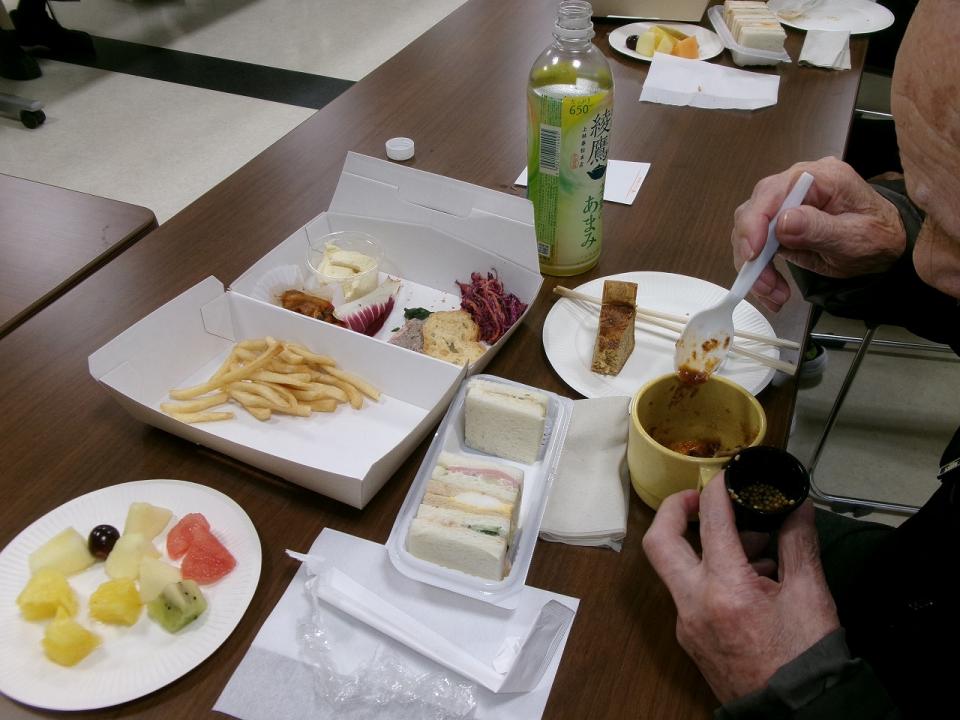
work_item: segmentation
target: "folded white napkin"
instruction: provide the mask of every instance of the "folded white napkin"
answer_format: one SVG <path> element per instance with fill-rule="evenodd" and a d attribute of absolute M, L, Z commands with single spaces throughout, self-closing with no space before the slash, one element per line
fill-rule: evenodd
<path fill-rule="evenodd" d="M 850 35 L 849 31 L 808 30 L 800 55 L 799 62 L 820 67 L 836 69 L 851 69 L 851 62 L 849 42 Z"/>
<path fill-rule="evenodd" d="M 285 720 L 353 717 L 374 718 L 454 717 L 523 719 L 542 717 L 578 602 L 568 597 L 528 587 L 522 590 L 518 609 L 510 611 L 408 579 L 393 568 L 384 546 L 326 528 L 312 545 L 309 557 L 323 557 L 324 561 L 310 561 L 319 574 L 312 577 L 305 562 L 263 626 L 213 708 L 244 720 Z M 475 676 L 474 683 L 447 669 L 454 665 Z M 499 693 L 484 688 L 484 683 L 498 686 Z M 315 593 L 316 603 L 308 595 L 308 586 Z"/>
<path fill-rule="evenodd" d="M 619 551 L 626 533 L 629 498 L 629 478 L 626 463 L 627 424 L 629 397 L 606 397 L 576 401 L 547 506 L 540 528 L 540 539 L 576 545 L 605 546 Z"/>
<path fill-rule="evenodd" d="M 682 106 L 691 106 L 709 109 L 755 109 L 777 104 L 779 75 L 764 74 L 729 68 L 698 60 L 691 60 L 655 52 L 639 101 Z"/>

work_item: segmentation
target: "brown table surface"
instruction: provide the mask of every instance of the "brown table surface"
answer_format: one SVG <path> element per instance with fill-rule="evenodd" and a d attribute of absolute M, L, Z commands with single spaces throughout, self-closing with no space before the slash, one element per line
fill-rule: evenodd
<path fill-rule="evenodd" d="M 233 497 L 250 515 L 264 546 L 260 585 L 244 618 L 228 640 L 197 669 L 153 694 L 112 709 L 79 714 L 85 717 L 205 717 L 297 568 L 283 549 L 306 549 L 325 526 L 383 543 L 427 446 L 425 441 L 363 511 L 352 509 L 233 460 L 131 420 L 88 375 L 86 356 L 140 318 L 212 273 L 227 283 L 328 205 L 348 149 L 382 158 L 385 139 L 407 135 L 418 142 L 412 166 L 512 193 L 523 192 L 511 185 L 525 161 L 525 77 L 534 58 L 550 40 L 555 3 L 551 0 L 472 0 L 207 194 L 0 341 L 0 447 L 4 503 L 0 513 L 0 546 L 5 545 L 26 525 L 67 500 L 97 488 L 134 479 L 175 478 L 204 483 Z M 647 66 L 610 51 L 605 36 L 617 25 L 599 22 L 596 43 L 609 56 L 617 84 L 611 158 L 652 162 L 652 169 L 633 206 L 605 205 L 605 248 L 599 266 L 574 282 L 632 269 L 685 273 L 728 286 L 735 275 L 728 242 L 733 212 L 757 180 L 798 160 L 843 154 L 867 41 L 852 41 L 853 72 L 837 73 L 786 65 L 771 70 L 782 77 L 778 105 L 754 112 L 680 108 L 637 103 Z M 539 542 L 527 582 L 582 599 L 544 716 L 550 718 L 708 718 L 716 700 L 674 638 L 674 605 L 642 554 L 641 538 L 654 514 L 633 496 L 623 552 Z M 555 279 L 547 279 L 539 300 L 487 372 L 577 397 L 549 368 L 541 343 L 542 322 L 552 303 Z M 796 389 L 793 381 L 781 377 L 759 395 L 769 417 L 771 442 L 786 442 Z M 808 318 L 807 305 L 796 301 L 771 320 L 781 336 L 802 339 Z M 41 712 L 0 700 L 0 717 L 25 717 Z M 790 32 L 788 50 L 797 58 L 803 36 Z"/>
<path fill-rule="evenodd" d="M 154 213 L 147 208 L 7 175 L 0 175 L 0 338 L 158 226 Z"/>

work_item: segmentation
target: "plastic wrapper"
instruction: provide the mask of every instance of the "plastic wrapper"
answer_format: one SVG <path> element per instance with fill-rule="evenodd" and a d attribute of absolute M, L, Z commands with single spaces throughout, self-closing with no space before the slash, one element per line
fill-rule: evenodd
<path fill-rule="evenodd" d="M 789 20 L 795 19 L 803 15 L 821 4 L 824 0 L 769 0 L 767 4 L 769 9 L 784 19 Z"/>
<path fill-rule="evenodd" d="M 330 706 L 336 717 L 345 719 L 382 717 L 395 720 L 468 720 L 474 717 L 477 701 L 477 686 L 446 670 L 426 670 L 383 642 L 376 644 L 368 656 L 352 667 L 346 669 L 335 651 L 338 639 L 337 630 L 330 621 L 331 609 L 318 599 L 313 590 L 317 583 L 324 581 L 325 562 L 313 554 L 306 563 L 312 576 L 305 584 L 311 607 L 311 615 L 299 622 L 298 631 L 303 660 L 314 669 L 318 699 Z"/>

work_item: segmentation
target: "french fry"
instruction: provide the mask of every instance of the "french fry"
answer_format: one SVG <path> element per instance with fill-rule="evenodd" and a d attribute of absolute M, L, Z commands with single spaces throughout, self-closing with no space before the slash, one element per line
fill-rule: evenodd
<path fill-rule="evenodd" d="M 266 421 L 270 419 L 272 415 L 272 410 L 266 408 L 245 407 L 245 409 L 246 410 L 257 419 L 261 421 Z"/>
<path fill-rule="evenodd" d="M 268 337 L 268 338 L 253 339 L 243 340 L 236 345 L 241 349 L 252 350 L 257 352 L 261 352 L 268 347 L 269 341 L 273 339 Z"/>
<path fill-rule="evenodd" d="M 362 379 L 350 373 L 334 367 L 327 367 L 327 373 L 348 383 L 370 398 L 375 401 L 379 401 L 380 393 L 376 388 Z"/>
<path fill-rule="evenodd" d="M 250 362 L 257 358 L 258 353 L 255 351 L 237 346 L 234 350 L 234 356 L 239 360 L 246 362 Z"/>
<path fill-rule="evenodd" d="M 303 387 L 311 382 L 310 373 L 279 373 L 266 370 L 259 370 L 248 376 L 251 380 L 275 383 L 293 387 Z"/>
<path fill-rule="evenodd" d="M 313 382 L 306 388 L 292 390 L 293 395 L 300 401 L 311 401 L 319 399 L 330 398 L 345 403 L 349 401 L 349 397 L 345 391 L 335 385 Z"/>
<path fill-rule="evenodd" d="M 189 424 L 204 422 L 217 421 L 231 419 L 234 417 L 234 413 L 229 411 L 223 412 L 211 412 L 180 413 L 167 413 L 173 418 Z"/>
<path fill-rule="evenodd" d="M 327 374 L 322 374 L 321 377 L 322 382 L 326 382 L 336 387 L 342 393 L 346 396 L 346 399 L 354 409 L 361 409 L 363 404 L 362 394 L 352 385 L 345 381 Z"/>
<path fill-rule="evenodd" d="M 281 350 L 281 346 L 272 338 L 268 338 L 269 342 L 262 354 L 249 364 L 239 368 L 232 369 L 220 376 L 200 385 L 189 388 L 171 390 L 169 394 L 174 400 L 185 400 L 192 399 L 229 384 L 246 378 L 262 369 Z"/>
<path fill-rule="evenodd" d="M 338 369 L 333 358 L 312 352 L 300 344 L 279 342 L 270 336 L 264 338 L 244 340 L 236 344 L 208 381 L 193 387 L 174 389 L 169 393 L 174 402 L 161 403 L 161 410 L 180 421 L 192 423 L 231 419 L 235 415 L 229 411 L 209 412 L 210 408 L 232 401 L 240 405 L 258 420 L 267 421 L 276 413 L 307 417 L 313 412 L 334 412 L 340 403 L 348 403 L 358 411 L 363 405 L 363 394 L 378 401 L 380 393 L 375 387 L 351 373 Z"/>
<path fill-rule="evenodd" d="M 303 357 L 305 361 L 313 365 L 332 366 L 336 366 L 336 361 L 331 357 L 314 353 L 298 343 L 286 343 L 287 349 Z"/>
<path fill-rule="evenodd" d="M 213 395 L 183 402 L 173 402 L 161 403 L 160 409 L 167 414 L 180 414 L 201 412 L 208 409 L 228 402 L 230 396 L 225 392 L 219 392 Z"/>
<path fill-rule="evenodd" d="M 300 365 L 305 363 L 305 358 L 302 356 L 288 349 L 284 349 L 279 355 L 279 359 L 285 363 L 293 365 Z"/>

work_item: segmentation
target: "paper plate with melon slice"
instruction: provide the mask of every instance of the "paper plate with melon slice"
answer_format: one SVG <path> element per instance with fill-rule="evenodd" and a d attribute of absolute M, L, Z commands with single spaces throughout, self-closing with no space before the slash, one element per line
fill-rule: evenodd
<path fill-rule="evenodd" d="M 203 485 L 174 480 L 146 480 L 120 484 L 94 491 L 61 505 L 27 527 L 0 552 L 0 642 L 7 652 L 0 654 L 0 692 L 22 703 L 51 710 L 88 710 L 115 705 L 146 695 L 186 674 L 214 652 L 234 630 L 250 603 L 259 580 L 262 556 L 258 534 L 244 510 L 226 495 Z"/>
<path fill-rule="evenodd" d="M 652 61 L 655 51 L 692 59 L 707 60 L 723 53 L 724 47 L 718 35 L 712 31 L 696 25 L 681 23 L 668 23 L 636 22 L 621 26 L 611 32 L 608 39 L 612 48 L 624 55 L 647 62 Z"/>

